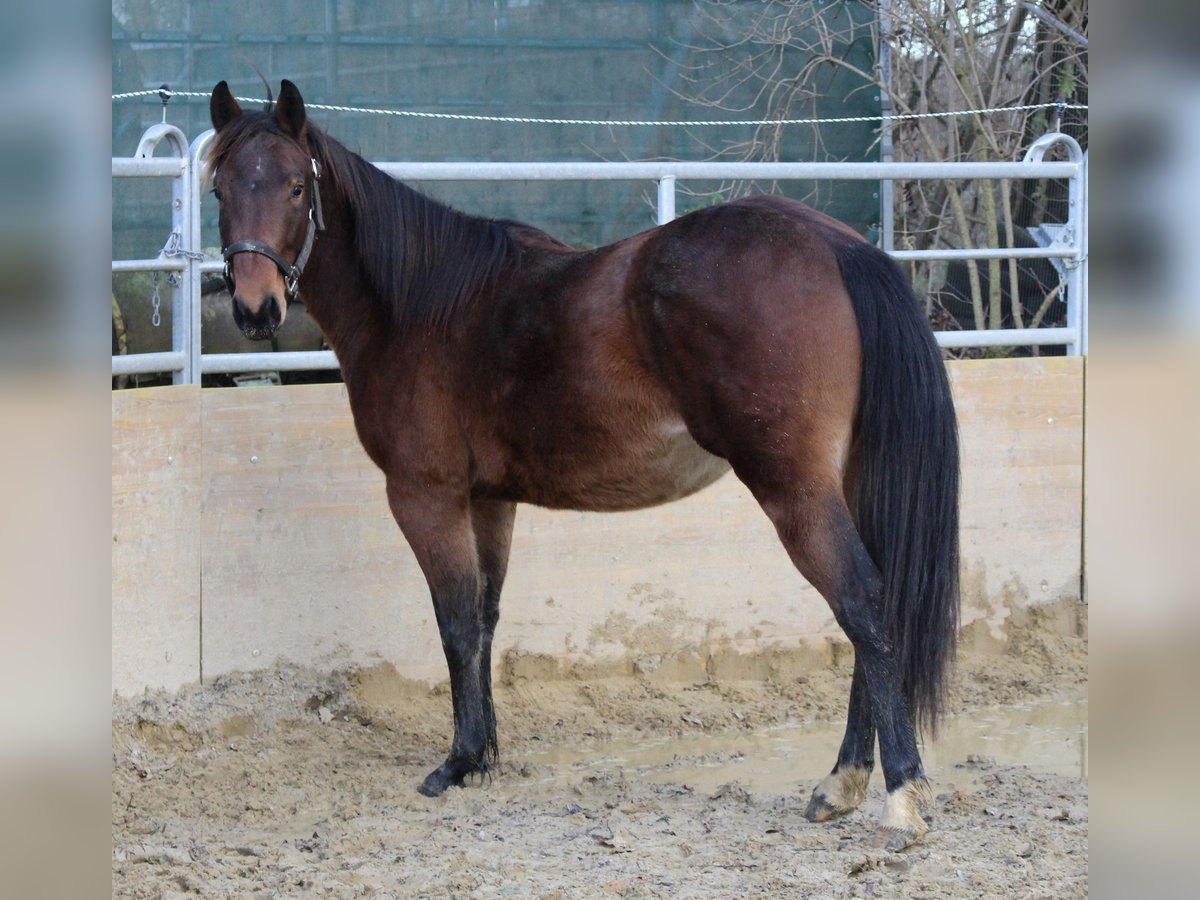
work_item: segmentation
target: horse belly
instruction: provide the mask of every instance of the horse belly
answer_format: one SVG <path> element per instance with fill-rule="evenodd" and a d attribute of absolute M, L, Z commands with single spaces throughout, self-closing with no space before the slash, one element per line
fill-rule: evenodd
<path fill-rule="evenodd" d="M 714 482 L 730 469 L 728 461 L 707 452 L 696 443 L 682 422 L 662 424 L 655 434 L 647 435 L 645 440 L 626 447 L 623 453 L 615 454 L 599 465 L 575 472 L 569 488 L 554 498 L 548 497 L 533 501 L 547 505 L 599 511 L 625 511 L 650 507 L 680 499 L 698 491 Z"/>
<path fill-rule="evenodd" d="M 650 497 L 646 505 L 653 505 L 683 498 L 708 486 L 730 470 L 730 465 L 725 459 L 712 455 L 699 446 L 680 424 L 678 432 L 665 441 L 663 454 L 647 462 L 644 475 Z"/>

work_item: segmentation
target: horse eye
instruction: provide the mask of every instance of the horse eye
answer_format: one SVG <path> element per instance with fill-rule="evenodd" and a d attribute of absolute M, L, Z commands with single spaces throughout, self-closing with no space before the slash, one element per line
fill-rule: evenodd
<path fill-rule="evenodd" d="M 221 191 L 217 188 L 213 188 L 212 193 L 219 204 L 223 200 L 223 196 Z"/>
<path fill-rule="evenodd" d="M 291 194 L 292 198 L 298 198 L 302 195 L 303 191 L 303 184 L 298 184 L 293 187 Z"/>

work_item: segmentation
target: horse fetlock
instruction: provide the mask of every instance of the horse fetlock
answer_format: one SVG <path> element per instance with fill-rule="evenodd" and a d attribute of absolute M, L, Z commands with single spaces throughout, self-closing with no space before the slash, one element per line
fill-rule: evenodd
<path fill-rule="evenodd" d="M 431 797 L 439 796 L 451 787 L 463 787 L 468 779 L 478 775 L 482 785 L 490 776 L 491 764 L 484 755 L 477 756 L 459 753 L 452 754 L 436 769 L 429 773 L 418 789 L 419 793 Z"/>
<path fill-rule="evenodd" d="M 927 805 L 932 797 L 931 787 L 923 776 L 906 782 L 894 790 L 889 792 L 885 801 L 882 816 L 875 837 L 875 847 L 896 851 L 902 850 L 922 839 L 928 832 L 929 826 L 921 814 L 921 807 Z"/>
<path fill-rule="evenodd" d="M 814 822 L 824 822 L 848 814 L 858 807 L 865 798 L 871 772 L 869 768 L 857 766 L 845 766 L 826 776 L 814 789 L 804 814 L 807 819 Z"/>

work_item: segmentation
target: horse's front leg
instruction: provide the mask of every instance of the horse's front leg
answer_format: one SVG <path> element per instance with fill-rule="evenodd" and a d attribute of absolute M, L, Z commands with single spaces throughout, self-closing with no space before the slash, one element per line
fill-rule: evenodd
<path fill-rule="evenodd" d="M 447 489 L 432 490 L 388 479 L 388 497 L 391 509 L 428 582 L 449 674 L 454 718 L 454 736 L 447 760 L 428 775 L 418 790 L 428 796 L 437 796 L 451 786 L 462 785 L 466 777 L 489 770 L 489 733 L 494 734 L 494 725 L 490 725 L 490 698 L 483 697 L 483 684 L 484 584 L 471 522 L 468 497 Z"/>
<path fill-rule="evenodd" d="M 496 719 L 492 695 L 492 675 L 491 654 L 493 637 L 499 618 L 500 596 L 506 574 L 516 507 L 514 503 L 487 501 L 474 503 L 470 511 L 482 578 L 482 626 L 479 676 L 486 732 L 486 749 L 488 761 L 494 764 L 498 757 L 498 743 L 496 731 Z"/>

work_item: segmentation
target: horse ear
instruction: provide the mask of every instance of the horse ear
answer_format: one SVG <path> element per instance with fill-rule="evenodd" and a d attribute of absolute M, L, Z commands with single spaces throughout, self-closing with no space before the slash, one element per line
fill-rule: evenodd
<path fill-rule="evenodd" d="M 275 118 L 281 130 L 295 138 L 299 138 L 306 122 L 306 115 L 304 102 L 298 89 L 291 81 L 284 79 L 281 83 L 280 95 L 275 105 Z"/>
<path fill-rule="evenodd" d="M 230 90 L 226 81 L 222 80 L 215 86 L 210 99 L 210 116 L 214 128 L 219 131 L 231 121 L 241 115 L 242 110 Z"/>

